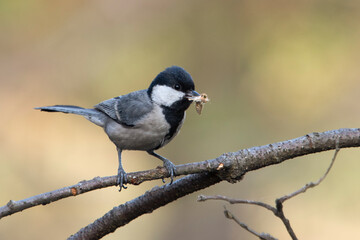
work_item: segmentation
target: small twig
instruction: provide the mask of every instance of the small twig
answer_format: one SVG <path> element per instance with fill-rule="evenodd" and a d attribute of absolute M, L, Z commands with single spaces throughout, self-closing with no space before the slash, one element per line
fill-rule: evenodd
<path fill-rule="evenodd" d="M 318 181 L 308 183 L 304 186 L 298 190 L 292 193 L 279 198 L 275 200 L 276 208 L 268 204 L 262 202 L 250 200 L 236 199 L 229 198 L 225 196 L 218 195 L 214 196 L 207 196 L 201 195 L 198 197 L 198 201 L 215 200 L 221 200 L 229 202 L 231 204 L 236 204 L 238 203 L 243 204 L 247 204 L 256 205 L 264 208 L 269 210 L 274 213 L 274 215 L 281 219 L 287 230 L 289 234 L 293 240 L 298 240 L 291 226 L 289 220 L 285 216 L 283 209 L 283 203 L 287 200 L 298 195 L 298 194 L 303 193 L 308 189 L 318 186 L 326 177 L 330 171 L 336 159 L 337 155 L 340 150 L 339 145 L 339 137 L 336 141 L 335 152 L 331 162 L 324 175 L 322 175 Z M 260 238 L 263 236 L 252 230 L 248 228 L 246 224 L 243 223 L 238 220 L 225 208 L 225 216 L 230 219 L 232 219 L 238 223 L 242 227 L 253 234 L 257 236 L 261 239 L 265 239 L 267 238 Z M 272 237 L 268 239 L 274 238 L 270 235 L 267 235 Z"/>
<path fill-rule="evenodd" d="M 278 240 L 270 235 L 271 234 L 265 233 L 259 233 L 255 231 L 249 227 L 244 223 L 240 221 L 228 210 L 227 210 L 225 206 L 224 207 L 224 214 L 226 218 L 233 220 L 244 229 L 254 235 L 258 237 L 259 239 L 264 240 Z"/>
<path fill-rule="evenodd" d="M 256 205 L 267 209 L 271 211 L 275 214 L 276 214 L 276 208 L 275 208 L 268 204 L 262 202 L 250 200 L 238 199 L 229 198 L 225 196 L 219 195 L 211 196 L 199 195 L 197 201 L 202 202 L 202 201 L 213 200 L 221 200 L 229 202 L 231 204 L 243 204 Z"/>
<path fill-rule="evenodd" d="M 330 164 L 323 176 L 320 177 L 318 181 L 314 182 L 307 183 L 307 184 L 298 190 L 290 194 L 284 196 L 275 200 L 275 201 L 277 212 L 276 216 L 277 216 L 281 219 L 285 226 L 292 239 L 296 240 L 297 238 L 291 226 L 289 221 L 285 216 L 283 209 L 283 204 L 285 201 L 294 197 L 301 193 L 306 193 L 307 189 L 315 187 L 319 185 L 326 177 L 330 171 L 336 159 L 337 155 L 340 150 L 339 145 L 339 137 L 336 141 L 335 148 L 335 152 L 332 159 Z"/>
<path fill-rule="evenodd" d="M 229 198 L 225 196 L 220 195 L 212 196 L 198 195 L 198 200 L 199 202 L 203 201 L 212 200 L 222 200 L 227 202 L 231 204 L 243 204 L 256 205 L 264 208 L 271 211 L 272 212 L 277 216 L 277 209 L 268 204 L 262 202 L 250 200 L 237 199 Z M 277 239 L 267 233 L 259 233 L 255 231 L 250 228 L 244 223 L 239 221 L 231 212 L 227 210 L 225 206 L 224 205 L 225 210 L 224 211 L 225 216 L 229 219 L 233 220 L 237 223 L 243 228 L 249 232 L 263 240 L 272 240 Z"/>
<path fill-rule="evenodd" d="M 332 160 L 329 166 L 323 176 L 317 181 L 308 183 L 298 190 L 290 194 L 289 194 L 277 199 L 276 202 L 278 202 L 282 203 L 291 198 L 298 195 L 298 194 L 303 193 L 310 188 L 312 188 L 318 186 L 326 177 L 330 171 L 336 159 L 337 155 L 340 150 L 339 145 L 339 139 L 337 139 L 336 143 L 335 152 L 333 156 Z"/>

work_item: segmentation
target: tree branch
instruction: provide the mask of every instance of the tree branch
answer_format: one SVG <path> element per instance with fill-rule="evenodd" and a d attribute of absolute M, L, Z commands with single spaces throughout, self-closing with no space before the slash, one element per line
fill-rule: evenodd
<path fill-rule="evenodd" d="M 360 129 L 355 129 L 342 129 L 329 131 L 321 133 L 313 133 L 294 139 L 267 145 L 246 149 L 231 153 L 226 153 L 214 159 L 189 164 L 179 165 L 176 168 L 176 176 L 198 173 L 211 172 L 216 173 L 222 180 L 226 180 L 230 182 L 237 182 L 247 172 L 271 165 L 280 163 L 289 159 L 309 154 L 334 149 L 337 138 L 339 148 L 360 147 Z M 11 200 L 4 206 L 0 207 L 0 218 L 1 218 L 37 205 L 43 205 L 68 197 L 77 195 L 94 190 L 116 185 L 116 176 L 98 177 L 88 181 L 83 181 L 71 186 L 45 193 L 22 200 L 16 201 Z M 153 170 L 131 173 L 128 174 L 127 182 L 131 184 L 138 185 L 145 181 L 170 177 L 165 168 L 161 167 Z"/>
<path fill-rule="evenodd" d="M 68 238 L 72 240 L 79 239 L 98 239 L 114 231 L 118 228 L 125 225 L 136 218 L 146 213 L 150 213 L 156 209 L 169 203 L 179 198 L 204 188 L 208 187 L 221 181 L 221 180 L 215 173 L 202 173 L 198 174 L 192 174 L 175 181 L 170 185 L 167 184 L 160 187 L 155 187 L 141 196 L 136 198 L 117 207 L 115 207 L 103 216 L 87 226 L 79 230 L 76 234 L 75 234 Z"/>

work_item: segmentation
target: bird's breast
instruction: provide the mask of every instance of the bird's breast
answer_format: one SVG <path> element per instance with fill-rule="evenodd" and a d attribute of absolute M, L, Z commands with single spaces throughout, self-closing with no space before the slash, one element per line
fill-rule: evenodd
<path fill-rule="evenodd" d="M 105 127 L 105 131 L 108 135 L 110 139 L 114 142 L 116 146 L 124 150 L 152 150 L 162 146 L 166 143 L 166 137 L 171 127 L 164 116 L 161 106 L 155 105 L 152 111 L 145 115 L 136 122 L 134 127 L 127 127 L 120 124 L 114 121 L 110 120 Z"/>

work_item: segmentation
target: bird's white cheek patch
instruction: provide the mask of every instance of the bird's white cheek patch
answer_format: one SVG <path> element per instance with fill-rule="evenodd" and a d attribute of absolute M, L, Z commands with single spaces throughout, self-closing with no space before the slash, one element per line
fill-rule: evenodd
<path fill-rule="evenodd" d="M 159 105 L 170 106 L 177 101 L 181 100 L 185 95 L 185 93 L 176 90 L 170 87 L 162 85 L 158 85 L 154 87 L 152 91 L 152 100 Z"/>

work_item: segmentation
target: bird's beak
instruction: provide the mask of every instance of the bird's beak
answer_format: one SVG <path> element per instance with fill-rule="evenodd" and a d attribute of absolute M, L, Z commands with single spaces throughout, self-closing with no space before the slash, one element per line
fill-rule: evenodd
<path fill-rule="evenodd" d="M 200 95 L 199 93 L 194 90 L 186 92 L 185 97 L 186 98 L 191 101 L 192 101 L 199 97 Z"/>

